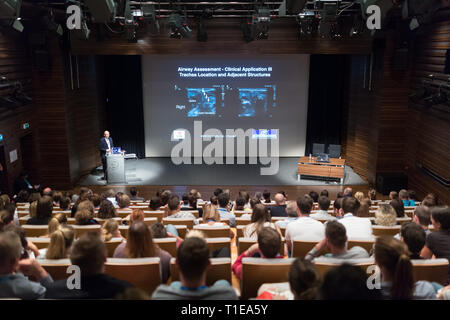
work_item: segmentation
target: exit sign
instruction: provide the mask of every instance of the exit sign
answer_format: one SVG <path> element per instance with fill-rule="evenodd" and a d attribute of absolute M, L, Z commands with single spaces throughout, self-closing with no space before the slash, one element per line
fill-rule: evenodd
<path fill-rule="evenodd" d="M 23 125 L 23 129 L 25 129 L 25 130 L 29 128 L 30 127 L 29 123 L 24 123 Z"/>

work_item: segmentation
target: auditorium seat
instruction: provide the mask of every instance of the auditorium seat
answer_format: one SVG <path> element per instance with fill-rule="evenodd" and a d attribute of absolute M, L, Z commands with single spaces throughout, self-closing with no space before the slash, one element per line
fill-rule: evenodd
<path fill-rule="evenodd" d="M 123 242 L 123 239 L 119 237 L 120 238 L 113 238 L 108 241 L 105 241 L 105 244 L 107 252 L 107 257 L 113 257 L 115 249 Z"/>
<path fill-rule="evenodd" d="M 176 245 L 177 239 L 173 237 L 168 237 L 166 238 L 155 238 L 153 239 L 154 243 L 158 245 L 161 249 L 167 251 L 172 257 L 176 257 L 177 247 Z"/>
<path fill-rule="evenodd" d="M 122 237 L 127 238 L 128 236 L 128 232 L 129 226 L 127 226 L 121 225 L 120 227 L 119 225 L 119 230 L 122 236 Z"/>
<path fill-rule="evenodd" d="M 206 283 L 207 287 L 213 285 L 216 281 L 220 280 L 224 280 L 228 281 L 231 285 L 231 258 L 210 258 L 210 265 L 207 270 Z M 172 257 L 171 262 L 171 275 L 172 281 L 179 281 L 179 277 L 178 266 L 176 263 L 176 259 Z"/>
<path fill-rule="evenodd" d="M 105 219 L 95 218 L 95 219 L 99 224 L 103 226 L 106 221 L 111 220 L 109 219 Z M 110 219 L 115 220 L 120 226 L 122 223 L 122 219 L 118 217 L 114 217 L 116 218 L 112 218 Z"/>
<path fill-rule="evenodd" d="M 126 281 L 136 287 L 151 295 L 156 288 L 161 284 L 160 265 L 160 257 L 153 257 L 151 258 L 138 258 L 132 259 L 112 258 L 108 258 L 105 264 L 105 273 L 115 278 Z"/>
<path fill-rule="evenodd" d="M 228 248 L 230 251 L 231 253 L 231 241 L 230 237 L 215 237 L 213 238 L 206 238 L 206 242 L 211 253 L 212 252 L 221 248 Z M 174 257 L 176 256 L 174 255 L 173 255 Z"/>
<path fill-rule="evenodd" d="M 249 238 L 242 237 L 238 239 L 238 256 L 242 254 L 245 251 L 252 245 L 257 243 L 257 240 L 256 240 Z M 284 256 L 284 250 L 285 240 L 286 239 L 282 238 L 282 245 L 279 253 Z"/>
<path fill-rule="evenodd" d="M 279 227 L 283 237 L 285 237 L 286 227 L 287 226 L 281 226 Z"/>
<path fill-rule="evenodd" d="M 236 218 L 235 220 L 236 222 L 236 226 L 243 226 L 247 225 L 251 223 L 251 219 L 240 218 Z"/>
<path fill-rule="evenodd" d="M 157 218 L 158 222 L 162 222 L 162 221 L 164 217 L 164 211 L 155 211 L 145 210 L 144 212 L 144 216 L 146 217 L 153 218 Z"/>
<path fill-rule="evenodd" d="M 372 227 L 374 236 L 379 236 L 384 235 L 393 236 L 399 233 L 400 231 L 401 226 L 400 225 L 390 226 L 383 226 L 373 225 Z"/>
<path fill-rule="evenodd" d="M 314 241 L 298 240 L 294 240 L 293 242 L 292 253 L 292 257 L 296 257 L 304 258 L 309 251 L 320 241 Z M 323 254 L 327 252 L 328 251 L 324 250 Z"/>
<path fill-rule="evenodd" d="M 285 259 L 274 259 L 252 258 L 242 258 L 241 296 L 241 299 L 247 299 L 256 297 L 258 288 L 265 283 L 275 283 L 288 281 L 288 274 L 291 264 L 295 259 L 291 258 Z"/>
<path fill-rule="evenodd" d="M 33 243 L 39 250 L 47 248 L 50 242 L 50 238 L 46 237 L 27 237 L 27 240 Z"/>
<path fill-rule="evenodd" d="M 238 225 L 240 226 L 236 226 L 236 236 L 237 238 L 244 237 L 243 229 L 247 226 L 245 225 Z"/>
<path fill-rule="evenodd" d="M 82 235 L 88 232 L 100 232 L 101 230 L 101 225 L 74 225 L 75 237 L 75 238 L 79 238 Z"/>
<path fill-rule="evenodd" d="M 76 223 L 76 222 L 75 218 L 67 218 L 67 224 L 70 225 L 75 225 Z"/>
<path fill-rule="evenodd" d="M 170 224 L 175 225 L 185 225 L 189 230 L 193 228 L 194 224 L 194 220 L 192 219 L 171 218 L 163 218 L 163 224 L 166 225 Z"/>
<path fill-rule="evenodd" d="M 55 280 L 60 280 L 68 278 L 71 275 L 67 273 L 67 269 L 71 264 L 72 266 L 70 259 L 41 259 L 43 260 L 39 260 L 40 265 L 50 274 L 54 281 Z"/>
<path fill-rule="evenodd" d="M 175 229 L 176 228 L 179 235 L 179 237 L 180 237 L 184 239 L 186 235 L 187 231 L 187 227 L 184 225 L 174 225 Z"/>
<path fill-rule="evenodd" d="M 46 225 L 22 225 L 22 227 L 25 233 L 26 237 L 40 237 L 48 234 L 48 226 Z"/>
<path fill-rule="evenodd" d="M 144 223 L 148 226 L 150 226 L 155 223 L 159 221 L 158 220 L 156 217 L 148 217 L 150 218 L 145 217 L 144 219 Z M 126 225 L 130 225 L 130 221 L 128 220 L 123 220 L 126 221 Z"/>
<path fill-rule="evenodd" d="M 327 272 L 331 269 L 344 263 L 355 265 L 361 267 L 365 272 L 369 266 L 375 265 L 375 262 L 373 258 L 357 259 L 346 259 L 324 258 L 320 258 L 313 261 L 315 265 L 317 270 L 321 276 L 323 278 Z"/>
<path fill-rule="evenodd" d="M 375 239 L 371 240 L 361 239 L 362 240 L 350 239 L 352 240 L 348 240 L 347 247 L 348 249 L 352 249 L 350 248 L 357 246 L 364 248 L 369 254 L 375 243 Z"/>
<path fill-rule="evenodd" d="M 236 217 L 236 218 L 240 217 L 244 214 L 249 214 L 247 213 L 251 214 L 252 213 L 250 210 L 250 212 L 243 210 L 235 210 L 234 213 Z"/>
<path fill-rule="evenodd" d="M 194 226 L 193 228 L 194 230 L 198 230 L 204 233 L 207 238 L 214 238 L 221 237 L 219 238 L 226 237 L 230 238 L 230 227 L 228 226 Z"/>
<path fill-rule="evenodd" d="M 444 258 L 439 259 L 412 259 L 414 281 L 424 280 L 432 282 L 436 282 L 443 285 L 447 282 L 449 269 L 449 261 Z"/>

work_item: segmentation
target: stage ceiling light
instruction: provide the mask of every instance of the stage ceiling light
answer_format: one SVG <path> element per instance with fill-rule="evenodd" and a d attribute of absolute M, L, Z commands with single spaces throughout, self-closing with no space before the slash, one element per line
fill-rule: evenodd
<path fill-rule="evenodd" d="M 95 23 L 105 23 L 112 22 L 115 20 L 117 5 L 114 0 L 84 0 L 85 4 L 88 8 L 93 18 Z"/>
<path fill-rule="evenodd" d="M 24 28 L 21 22 L 20 16 L 21 0 L 0 0 L 0 25 L 11 27 L 17 31 L 22 32 Z"/>
<path fill-rule="evenodd" d="M 192 31 L 190 27 L 188 25 L 184 16 L 184 18 L 178 13 L 171 13 L 168 19 L 168 26 L 170 27 L 171 31 L 170 37 L 179 39 L 182 38 L 189 38 L 191 35 Z"/>

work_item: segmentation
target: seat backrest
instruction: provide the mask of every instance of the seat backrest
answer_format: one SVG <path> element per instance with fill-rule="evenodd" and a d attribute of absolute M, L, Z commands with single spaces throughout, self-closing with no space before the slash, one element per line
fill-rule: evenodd
<path fill-rule="evenodd" d="M 183 238 L 184 239 L 186 235 L 187 231 L 187 226 L 183 225 L 174 225 L 175 229 L 176 228 L 179 235 L 179 237 Z"/>
<path fill-rule="evenodd" d="M 330 158 L 339 158 L 341 155 L 341 145 L 330 144 L 328 147 L 328 151 Z"/>
<path fill-rule="evenodd" d="M 192 219 L 171 218 L 163 218 L 163 224 L 166 225 L 170 224 L 175 225 L 185 225 L 188 229 L 192 229 L 194 225 L 194 220 Z"/>
<path fill-rule="evenodd" d="M 101 225 L 103 226 L 106 221 L 111 220 L 109 219 L 104 219 L 96 218 L 95 220 Z M 116 218 L 110 218 L 113 220 L 115 220 L 120 226 L 122 223 L 122 218 L 118 217 L 114 217 Z"/>
<path fill-rule="evenodd" d="M 50 238 L 48 237 L 27 237 L 27 240 L 33 243 L 39 250 L 42 249 L 47 248 L 50 242 Z"/>
<path fill-rule="evenodd" d="M 123 259 L 113 258 L 108 258 L 105 264 L 105 273 L 115 278 L 126 281 L 136 287 L 151 295 L 156 288 L 161 284 L 160 259 L 161 258 L 156 257 L 152 258 Z"/>
<path fill-rule="evenodd" d="M 113 238 L 108 241 L 105 241 L 105 245 L 107 250 L 107 257 L 113 257 L 115 249 L 122 243 L 123 239 L 121 238 Z"/>
<path fill-rule="evenodd" d="M 292 253 L 292 257 L 296 257 L 304 258 L 306 255 L 319 241 L 311 240 L 313 241 L 301 240 L 294 240 L 293 243 Z"/>
<path fill-rule="evenodd" d="M 128 237 L 128 233 L 129 227 L 128 225 L 124 226 L 125 225 L 121 225 L 120 227 L 119 225 L 119 230 L 122 236 L 122 237 L 126 238 Z"/>
<path fill-rule="evenodd" d="M 236 222 L 236 226 L 243 226 L 247 225 L 251 223 L 251 219 L 240 218 L 236 218 L 235 220 Z"/>
<path fill-rule="evenodd" d="M 279 226 L 282 236 L 285 237 L 286 227 L 286 225 L 282 226 Z"/>
<path fill-rule="evenodd" d="M 247 225 L 238 225 L 240 226 L 236 226 L 236 236 L 237 238 L 244 237 L 244 233 L 243 231 L 246 226 Z"/>
<path fill-rule="evenodd" d="M 231 258 L 210 258 L 210 265 L 207 272 L 206 285 L 209 286 L 213 285 L 216 281 L 221 280 L 227 280 L 231 285 Z M 179 281 L 179 273 L 178 266 L 176 263 L 176 259 L 172 257 L 171 262 L 171 273 L 172 281 Z"/>
<path fill-rule="evenodd" d="M 75 237 L 76 238 L 78 238 L 84 234 L 90 232 L 98 232 L 98 234 L 101 230 L 101 225 L 99 224 L 95 224 L 97 225 L 74 225 Z"/>
<path fill-rule="evenodd" d="M 424 280 L 432 282 L 436 282 L 445 285 L 447 281 L 448 277 L 449 269 L 449 261 L 446 259 L 416 259 L 411 260 L 413 267 L 413 273 L 414 281 Z"/>
<path fill-rule="evenodd" d="M 168 237 L 166 238 L 155 238 L 153 239 L 154 243 L 158 245 L 161 249 L 167 251 L 172 257 L 176 257 L 177 248 L 176 243 L 177 239 L 172 237 Z"/>
<path fill-rule="evenodd" d="M 231 241 L 230 237 L 215 237 L 213 238 L 206 238 L 206 240 L 208 247 L 210 250 L 210 252 L 213 252 L 221 248 L 228 248 L 230 251 L 231 253 Z"/>
<path fill-rule="evenodd" d="M 347 248 L 350 249 L 353 247 L 358 246 L 364 248 L 369 254 L 375 243 L 375 239 L 371 240 L 359 240 L 353 239 L 348 241 L 347 245 L 348 244 Z"/>
<path fill-rule="evenodd" d="M 331 269 L 344 263 L 355 265 L 361 267 L 365 272 L 369 266 L 375 265 L 375 262 L 373 258 L 359 259 L 344 259 L 324 258 L 314 259 L 314 263 L 318 272 L 321 276 L 323 278 L 327 272 Z"/>
<path fill-rule="evenodd" d="M 39 260 L 39 264 L 50 274 L 54 281 L 55 280 L 60 280 L 68 278 L 71 275 L 67 273 L 67 269 L 71 264 L 71 263 L 70 259 L 57 259 L 53 260 L 49 259 L 41 259 L 43 260 Z"/>
<path fill-rule="evenodd" d="M 239 210 L 235 210 L 234 213 L 236 218 L 240 217 L 244 214 L 252 213 L 251 211 Z"/>
<path fill-rule="evenodd" d="M 275 283 L 288 281 L 288 274 L 291 264 L 295 259 L 291 258 L 287 259 L 273 259 L 251 258 L 242 258 L 241 297 L 243 299 L 247 299 L 255 297 L 260 286 L 265 283 Z"/>
<path fill-rule="evenodd" d="M 240 255 L 254 244 L 258 243 L 256 239 L 242 237 L 238 239 L 238 255 Z M 282 238 L 282 245 L 281 245 L 279 254 L 284 256 L 284 248 L 285 240 L 286 239 Z"/>
<path fill-rule="evenodd" d="M 25 233 L 26 237 L 40 237 L 45 235 L 48 234 L 48 226 L 46 225 L 22 225 L 22 227 Z"/>
<path fill-rule="evenodd" d="M 194 226 L 194 230 L 198 230 L 204 233 L 207 238 L 217 238 L 217 237 L 221 238 L 226 237 L 230 238 L 230 227 L 228 226 Z"/>
<path fill-rule="evenodd" d="M 376 225 L 372 226 L 373 231 L 372 232 L 374 236 L 379 236 L 384 235 L 393 236 L 399 233 L 400 231 L 401 226 L 399 225 L 392 226 L 386 227 L 388 226 L 381 226 Z"/>
<path fill-rule="evenodd" d="M 325 144 L 323 144 L 313 143 L 313 148 L 312 152 L 314 156 L 315 155 L 321 153 L 325 153 Z"/>
<path fill-rule="evenodd" d="M 144 211 L 144 216 L 146 217 L 153 218 L 157 218 L 158 220 L 158 222 L 162 222 L 162 220 L 164 216 L 164 211 L 146 211 L 148 210 Z"/>

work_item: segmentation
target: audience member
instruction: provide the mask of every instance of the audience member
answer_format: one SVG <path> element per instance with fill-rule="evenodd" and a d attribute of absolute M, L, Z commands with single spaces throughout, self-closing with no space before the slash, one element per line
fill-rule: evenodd
<path fill-rule="evenodd" d="M 389 204 L 393 207 L 396 213 L 396 215 L 398 218 L 402 218 L 405 217 L 405 213 L 404 206 L 402 201 L 398 199 L 392 199 Z"/>
<path fill-rule="evenodd" d="M 391 191 L 389 195 L 389 199 L 392 200 L 397 199 L 398 201 L 399 197 L 398 192 L 394 191 Z"/>
<path fill-rule="evenodd" d="M 288 277 L 289 281 L 289 284 L 295 300 L 316 300 L 318 297 L 319 290 L 321 282 L 320 280 L 320 276 L 313 263 L 305 259 L 297 258 L 292 264 L 290 268 Z"/>
<path fill-rule="evenodd" d="M 113 219 L 109 219 L 103 224 L 101 232 L 101 237 L 104 242 L 107 242 L 114 238 L 119 238 L 123 239 L 123 238 L 120 231 L 118 222 Z"/>
<path fill-rule="evenodd" d="M 427 236 L 432 232 L 428 229 L 431 224 L 431 211 L 429 207 L 421 205 L 421 206 L 416 207 L 412 219 L 412 221 L 421 226 L 424 230 Z"/>
<path fill-rule="evenodd" d="M 279 193 L 278 193 L 274 196 L 274 200 L 276 204 L 277 205 L 269 207 L 270 216 L 275 217 L 285 217 L 287 216 L 286 209 L 286 203 L 285 199 L 283 195 Z"/>
<path fill-rule="evenodd" d="M 132 209 L 130 208 L 131 204 L 131 201 L 128 195 L 124 194 L 119 197 L 117 202 L 118 206 L 121 211 L 131 211 Z"/>
<path fill-rule="evenodd" d="M 329 194 L 328 190 L 325 189 L 321 191 L 320 196 L 323 196 L 329 198 Z"/>
<path fill-rule="evenodd" d="M 75 224 L 78 225 L 94 225 L 99 223 L 95 220 L 93 215 L 92 212 L 86 209 L 80 209 L 82 210 L 78 210 L 75 216 Z"/>
<path fill-rule="evenodd" d="M 396 212 L 392 206 L 388 204 L 380 204 L 376 212 L 375 213 L 375 224 L 381 226 L 393 226 L 397 224 L 396 218 L 397 218 Z"/>
<path fill-rule="evenodd" d="M 352 197 L 345 197 L 342 201 L 342 206 L 338 214 L 339 222 L 344 225 L 349 239 L 372 239 L 372 224 L 370 220 L 366 218 L 355 216 L 358 211 L 360 204 L 356 198 Z"/>
<path fill-rule="evenodd" d="M 172 195 L 168 202 L 168 217 L 170 218 L 183 219 L 193 219 L 194 223 L 194 224 L 198 224 L 198 220 L 196 218 L 191 212 L 185 211 L 181 211 L 181 206 L 179 197 L 176 195 Z"/>
<path fill-rule="evenodd" d="M 73 227 L 69 226 L 61 226 L 56 230 L 50 234 L 50 242 L 48 248 L 41 249 L 39 254 L 38 259 L 64 259 L 68 258 L 71 246 L 74 240 L 74 235 L 75 235 Z"/>
<path fill-rule="evenodd" d="M 360 202 L 364 199 L 364 193 L 360 191 L 359 191 L 355 193 L 354 197 Z"/>
<path fill-rule="evenodd" d="M 274 229 L 281 234 L 281 232 L 275 224 L 271 222 L 271 218 L 268 210 L 266 206 L 262 204 L 257 204 L 253 210 L 251 219 L 251 223 L 245 226 L 243 230 L 244 237 L 254 239 L 252 240 L 257 240 L 257 236 L 262 229 L 266 227 L 269 227 Z"/>
<path fill-rule="evenodd" d="M 376 194 L 377 194 L 376 190 L 372 188 L 372 190 L 371 188 L 368 192 L 368 196 L 371 201 L 375 201 L 376 199 Z"/>
<path fill-rule="evenodd" d="M 12 223 L 9 224 L 3 227 L 3 231 L 6 232 L 14 232 L 19 238 L 21 242 L 22 246 L 21 255 L 21 259 L 34 259 L 39 255 L 39 251 L 37 247 L 31 242 L 26 238 L 25 232 L 23 228 L 19 226 Z"/>
<path fill-rule="evenodd" d="M 139 196 L 139 192 L 137 188 L 135 187 L 131 187 L 129 191 L 130 193 L 130 200 L 135 201 L 144 201 L 144 198 L 143 198 Z"/>
<path fill-rule="evenodd" d="M 414 200 L 410 200 L 408 191 L 404 189 L 403 189 L 399 191 L 399 201 L 400 199 L 403 203 L 404 207 L 406 207 L 415 206 L 415 202 Z"/>
<path fill-rule="evenodd" d="M 324 196 L 320 196 L 318 199 L 319 212 L 311 214 L 310 213 L 310 217 L 319 220 L 332 220 L 336 219 L 334 216 L 329 214 L 328 211 L 331 202 L 328 198 Z"/>
<path fill-rule="evenodd" d="M 70 198 L 66 197 L 63 196 L 59 201 L 59 205 L 61 210 L 67 212 L 71 211 L 70 210 Z"/>
<path fill-rule="evenodd" d="M 344 189 L 343 196 L 344 197 L 353 197 L 353 191 L 351 187 L 347 187 Z"/>
<path fill-rule="evenodd" d="M 48 227 L 48 236 L 52 234 L 55 231 L 61 226 L 63 226 L 67 224 L 67 217 L 65 213 L 57 213 L 59 214 L 55 214 L 49 222 Z"/>
<path fill-rule="evenodd" d="M 401 228 L 400 237 L 402 241 L 406 244 L 409 250 L 410 254 L 410 259 L 423 259 L 420 255 L 422 250 L 425 245 L 426 239 L 426 234 L 423 228 L 419 225 L 412 222 L 402 224 Z"/>
<path fill-rule="evenodd" d="M 313 200 L 314 203 L 317 203 L 318 202 L 319 194 L 315 191 L 311 191 L 310 190 L 309 195 Z"/>
<path fill-rule="evenodd" d="M 161 206 L 161 202 L 160 198 L 155 196 L 156 197 L 152 197 L 149 204 L 149 209 L 153 211 L 159 211 Z"/>
<path fill-rule="evenodd" d="M 229 209 L 228 205 L 230 200 L 227 194 L 223 193 L 220 193 L 218 197 L 218 202 L 219 206 L 218 209 L 221 219 L 229 219 L 230 223 L 230 227 L 235 227 L 236 225 L 235 218 L 236 218 L 234 214 L 233 213 L 229 211 Z"/>
<path fill-rule="evenodd" d="M 97 217 L 101 219 L 107 219 L 114 218 L 117 216 L 116 211 L 116 209 L 111 201 L 107 200 L 103 200 L 101 203 L 100 207 L 97 214 Z"/>
<path fill-rule="evenodd" d="M 49 196 L 43 196 L 38 200 L 36 208 L 36 217 L 33 217 L 27 220 L 27 224 L 30 225 L 48 225 L 49 222 L 52 216 L 53 206 L 53 199 Z"/>
<path fill-rule="evenodd" d="M 360 207 L 359 207 L 356 215 L 359 217 L 366 217 L 366 218 L 370 217 L 370 214 L 371 200 L 367 198 L 365 198 L 360 201 Z"/>
<path fill-rule="evenodd" d="M 264 190 L 263 195 L 264 203 L 270 203 L 272 202 L 270 197 L 271 195 L 270 191 L 266 190 Z"/>
<path fill-rule="evenodd" d="M 289 201 L 286 208 L 287 218 L 283 220 L 276 221 L 275 225 L 276 224 L 279 228 L 286 228 L 286 227 L 289 223 L 294 221 L 298 219 L 297 208 L 297 203 L 294 201 Z"/>

